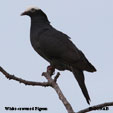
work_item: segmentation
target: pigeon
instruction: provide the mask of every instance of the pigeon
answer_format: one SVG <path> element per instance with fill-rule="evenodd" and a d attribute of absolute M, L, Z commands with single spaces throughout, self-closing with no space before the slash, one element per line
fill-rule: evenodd
<path fill-rule="evenodd" d="M 46 14 L 39 8 L 35 7 L 30 7 L 32 8 L 29 8 L 22 13 L 21 16 L 26 15 L 30 17 L 31 19 L 30 38 L 31 44 L 35 51 L 42 57 L 50 63 L 50 66 L 61 71 L 67 70 L 72 72 L 79 85 L 84 96 L 88 104 L 90 104 L 91 99 L 90 98 L 85 84 L 85 80 L 83 71 L 94 72 L 96 71 L 96 69 L 88 60 L 85 56 L 83 52 L 76 47 L 76 46 L 71 40 L 69 36 L 60 31 L 59 31 L 53 27 L 50 23 Z"/>

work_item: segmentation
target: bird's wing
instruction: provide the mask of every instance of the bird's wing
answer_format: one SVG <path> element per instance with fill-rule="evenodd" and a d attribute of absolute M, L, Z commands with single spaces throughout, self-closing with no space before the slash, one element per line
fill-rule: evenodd
<path fill-rule="evenodd" d="M 40 45 L 40 48 L 41 50 L 45 55 L 46 56 L 50 58 L 59 58 L 70 63 L 74 63 L 74 61 L 78 61 L 80 58 L 79 50 L 78 49 L 72 42 L 67 35 L 63 34 L 63 33 L 58 31 L 54 29 L 49 29 L 49 30 L 43 33 L 42 34 L 40 37 L 39 41 Z"/>

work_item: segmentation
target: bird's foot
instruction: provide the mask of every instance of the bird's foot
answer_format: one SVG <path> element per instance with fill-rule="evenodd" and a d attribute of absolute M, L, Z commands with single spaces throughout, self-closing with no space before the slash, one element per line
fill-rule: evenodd
<path fill-rule="evenodd" d="M 50 76 L 54 75 L 55 73 L 55 68 L 50 65 L 50 66 L 47 67 L 47 72 L 51 73 L 50 74 Z"/>

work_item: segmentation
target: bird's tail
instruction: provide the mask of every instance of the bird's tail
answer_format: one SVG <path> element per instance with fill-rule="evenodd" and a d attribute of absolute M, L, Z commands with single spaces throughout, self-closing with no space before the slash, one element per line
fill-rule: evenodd
<path fill-rule="evenodd" d="M 74 75 L 74 76 L 76 79 L 80 87 L 85 98 L 88 104 L 90 104 L 90 98 L 86 87 L 85 84 L 84 76 L 83 71 L 73 68 L 72 67 L 72 71 Z"/>

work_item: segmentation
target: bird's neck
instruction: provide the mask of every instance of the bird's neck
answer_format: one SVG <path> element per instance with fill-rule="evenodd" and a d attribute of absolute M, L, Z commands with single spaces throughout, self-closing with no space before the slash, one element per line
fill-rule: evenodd
<path fill-rule="evenodd" d="M 38 18 L 34 17 L 36 18 L 31 18 L 31 22 L 30 35 L 30 39 L 33 46 L 34 42 L 36 42 L 36 41 L 44 31 L 49 30 L 47 29 L 51 28 L 50 22 L 49 21 L 42 18 L 43 19 L 39 18 Z"/>
<path fill-rule="evenodd" d="M 40 25 L 43 24 L 41 25 L 46 24 L 50 24 L 49 20 L 47 18 L 39 17 L 31 17 L 31 23 L 38 25 Z"/>

